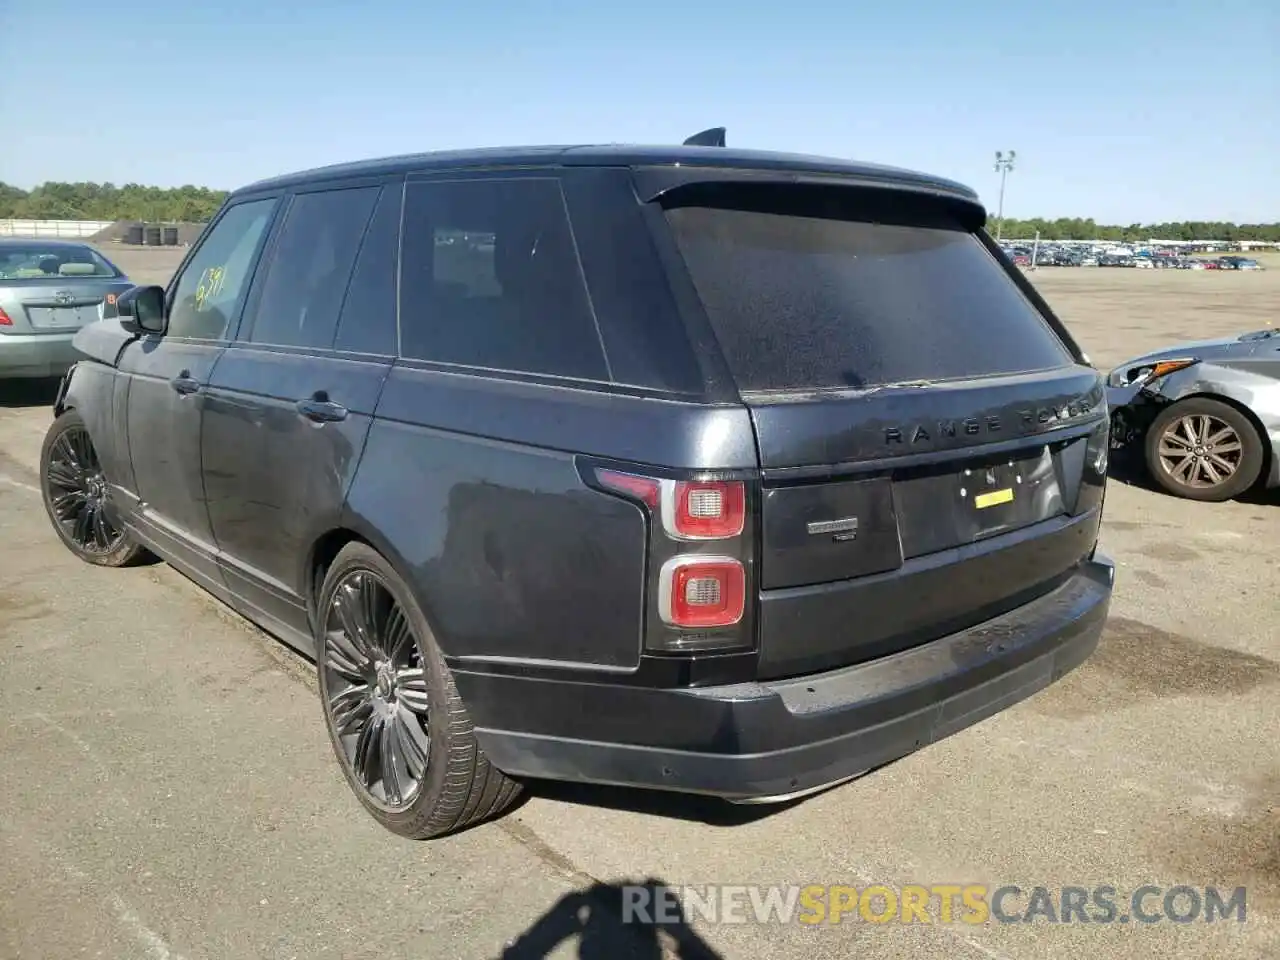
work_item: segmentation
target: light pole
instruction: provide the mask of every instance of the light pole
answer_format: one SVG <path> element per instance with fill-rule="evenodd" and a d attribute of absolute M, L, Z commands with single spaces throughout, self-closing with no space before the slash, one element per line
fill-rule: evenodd
<path fill-rule="evenodd" d="M 1006 155 L 997 150 L 995 156 L 995 170 L 1001 174 L 998 205 L 996 240 L 1001 238 L 1003 211 L 1003 203 L 1007 174 L 1014 169 L 1014 163 L 1016 155 L 1015 151 L 1010 150 Z"/>

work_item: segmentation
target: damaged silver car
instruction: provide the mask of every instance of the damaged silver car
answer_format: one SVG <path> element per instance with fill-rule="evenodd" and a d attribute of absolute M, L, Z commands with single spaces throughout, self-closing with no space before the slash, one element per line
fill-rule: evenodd
<path fill-rule="evenodd" d="M 1228 338 L 1188 343 L 1146 354 L 1119 365 L 1108 376 L 1108 400 L 1113 418 L 1113 447 L 1141 447 L 1149 474 L 1162 489 L 1175 495 L 1199 501 L 1224 501 L 1238 496 L 1260 483 L 1267 487 L 1280 487 L 1280 330 L 1266 329 Z"/>

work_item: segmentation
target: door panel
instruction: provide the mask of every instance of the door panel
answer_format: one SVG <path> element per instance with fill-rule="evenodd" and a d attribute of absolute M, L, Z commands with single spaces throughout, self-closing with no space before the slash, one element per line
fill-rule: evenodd
<path fill-rule="evenodd" d="M 126 348 L 118 369 L 129 381 L 125 404 L 129 447 L 137 498 L 137 521 L 147 524 L 149 535 L 163 543 L 162 550 L 203 578 L 219 582 L 201 472 L 200 425 L 204 400 L 202 388 L 185 394 L 173 387 L 180 375 L 200 387 L 206 384 L 223 346 L 219 344 L 146 337 Z"/>
<path fill-rule="evenodd" d="M 334 357 L 281 352 L 236 343 L 227 350 L 217 368 L 207 398 L 202 444 L 204 471 L 213 536 L 222 555 L 228 587 L 244 601 L 297 630 L 307 630 L 301 560 L 316 537 L 336 524 L 361 452 L 389 361 L 352 361 Z M 320 409 L 309 416 L 298 407 L 309 402 Z"/>
<path fill-rule="evenodd" d="M 392 357 L 364 353 L 343 358 L 332 351 L 341 332 L 354 344 L 366 330 L 394 331 L 395 271 L 400 201 L 395 185 L 362 183 L 332 186 L 295 195 L 291 200 L 265 266 L 255 278 L 237 340 L 222 357 L 210 387 L 201 445 L 213 536 L 219 548 L 224 575 L 241 611 L 257 621 L 264 615 L 287 628 L 283 638 L 303 649 L 308 646 L 305 561 L 311 545 L 323 532 L 336 527 Z"/>

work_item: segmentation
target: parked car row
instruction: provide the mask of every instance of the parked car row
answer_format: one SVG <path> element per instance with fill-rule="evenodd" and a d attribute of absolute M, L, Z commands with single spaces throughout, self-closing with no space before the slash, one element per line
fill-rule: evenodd
<path fill-rule="evenodd" d="M 1186 255 L 1170 250 L 1138 251 L 1070 246 L 1042 245 L 1038 249 L 1024 245 L 1003 244 L 1002 248 L 1016 265 L 1027 267 L 1108 267 L 1150 269 L 1221 270 L 1262 270 L 1261 264 L 1255 259 L 1238 255 L 1226 255 L 1212 259 Z"/>

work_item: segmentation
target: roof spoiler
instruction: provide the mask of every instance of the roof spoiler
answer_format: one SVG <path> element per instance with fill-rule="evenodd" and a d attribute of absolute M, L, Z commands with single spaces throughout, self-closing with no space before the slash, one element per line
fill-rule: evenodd
<path fill-rule="evenodd" d="M 683 146 L 697 146 L 724 147 L 726 143 L 726 127 L 713 127 L 697 133 L 683 141 Z"/>

